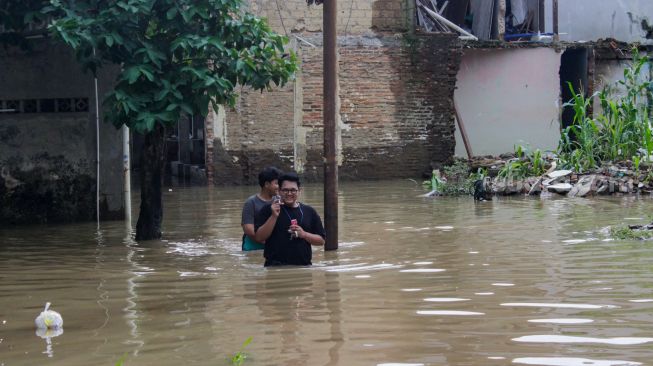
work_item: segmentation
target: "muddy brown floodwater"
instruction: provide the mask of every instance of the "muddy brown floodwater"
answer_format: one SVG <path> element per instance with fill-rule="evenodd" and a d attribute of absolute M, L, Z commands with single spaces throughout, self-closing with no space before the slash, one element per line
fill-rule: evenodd
<path fill-rule="evenodd" d="M 409 180 L 371 183 L 340 183 L 340 250 L 326 253 L 315 248 L 312 268 L 262 268 L 262 252 L 240 252 L 240 205 L 254 187 L 208 188 L 177 188 L 165 193 L 164 240 L 137 244 L 131 240 L 123 222 L 103 222 L 98 232 L 95 224 L 19 227 L 0 230 L 0 365 L 113 365 L 124 355 L 125 365 L 226 365 L 247 338 L 252 337 L 244 365 L 549 365 L 594 366 L 653 365 L 653 246 L 652 242 L 607 240 L 604 228 L 615 223 L 650 223 L 651 198 L 568 199 L 553 197 L 499 199 L 477 204 L 470 197 L 429 199 L 416 197 L 424 191 Z M 46 339 L 35 334 L 33 321 L 48 300 L 64 319 L 64 334 Z M 302 199 L 323 213 L 321 186 L 307 186 Z"/>

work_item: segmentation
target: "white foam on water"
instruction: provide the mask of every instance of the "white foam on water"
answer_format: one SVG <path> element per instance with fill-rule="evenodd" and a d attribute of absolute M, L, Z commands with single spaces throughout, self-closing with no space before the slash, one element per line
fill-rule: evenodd
<path fill-rule="evenodd" d="M 487 263 L 483 263 L 482 266 L 489 266 L 489 264 Z"/>
<path fill-rule="evenodd" d="M 455 228 L 452 226 L 436 226 L 433 228 L 440 230 L 452 230 Z"/>
<path fill-rule="evenodd" d="M 552 303 L 502 303 L 501 306 L 520 307 L 544 307 L 559 308 L 582 309 L 600 309 L 607 308 L 611 309 L 614 308 L 618 308 L 617 306 L 609 305 L 580 304 L 574 304 Z"/>
<path fill-rule="evenodd" d="M 530 365 L 549 366 L 637 366 L 642 364 L 638 362 L 634 362 L 618 360 L 597 360 L 581 358 L 555 357 L 527 357 L 523 358 L 516 358 L 512 360 L 513 363 Z"/>
<path fill-rule="evenodd" d="M 340 242 L 340 244 L 344 246 L 355 245 L 361 245 L 366 243 L 363 241 L 353 241 L 351 242 Z"/>
<path fill-rule="evenodd" d="M 491 356 L 487 357 L 488 359 L 493 360 L 504 360 L 505 358 L 506 357 L 496 356 Z"/>
<path fill-rule="evenodd" d="M 387 228 L 384 230 L 389 231 L 396 231 L 396 229 L 391 228 Z"/>
<path fill-rule="evenodd" d="M 475 312 L 464 311 L 446 310 L 424 310 L 422 311 L 417 311 L 417 314 L 422 315 L 434 315 L 457 316 L 468 316 L 481 315 L 485 315 L 485 313 Z"/>
<path fill-rule="evenodd" d="M 646 303 L 653 302 L 653 299 L 632 299 L 634 300 L 629 300 L 629 302 L 638 303 Z"/>
<path fill-rule="evenodd" d="M 476 251 L 470 251 L 467 253 L 472 254 L 477 254 L 480 252 Z"/>
<path fill-rule="evenodd" d="M 326 272 L 351 272 L 360 271 L 377 270 L 391 268 L 401 268 L 401 266 L 388 263 L 380 263 L 382 264 L 366 265 L 358 265 L 360 266 L 352 265 L 347 265 L 328 268 Z"/>
<path fill-rule="evenodd" d="M 412 264 L 417 265 L 429 265 L 434 263 L 429 261 L 425 261 L 423 262 L 415 262 Z"/>
<path fill-rule="evenodd" d="M 645 218 L 635 217 L 628 217 L 624 218 L 624 220 L 642 220 Z"/>
<path fill-rule="evenodd" d="M 384 363 L 380 364 L 377 364 L 377 366 L 424 366 L 424 364 L 420 363 Z"/>
<path fill-rule="evenodd" d="M 443 272 L 447 270 L 443 269 L 423 268 L 419 268 L 421 269 L 409 269 L 401 270 L 398 272 L 409 273 L 430 273 Z"/>
<path fill-rule="evenodd" d="M 431 302 L 453 302 L 468 301 L 471 299 L 461 298 L 425 298 L 424 301 Z"/>
<path fill-rule="evenodd" d="M 479 292 L 475 293 L 475 295 L 484 296 L 494 295 L 494 292 Z"/>
<path fill-rule="evenodd" d="M 492 283 L 492 286 L 506 287 L 510 287 L 515 285 L 511 283 L 510 283 Z"/>
<path fill-rule="evenodd" d="M 590 319 L 574 318 L 557 318 L 552 319 L 534 319 L 528 320 L 528 322 L 535 323 L 540 323 L 561 324 L 582 324 L 591 323 L 595 320 Z"/>
<path fill-rule="evenodd" d="M 577 244 L 587 242 L 587 240 L 585 239 L 567 239 L 569 240 L 564 240 L 561 242 L 568 244 Z"/>
<path fill-rule="evenodd" d="M 396 222 L 392 221 L 387 221 L 383 223 L 387 224 L 393 224 Z"/>
<path fill-rule="evenodd" d="M 405 289 L 401 289 L 401 291 L 408 292 L 418 292 L 423 290 L 419 288 L 407 288 Z"/>
<path fill-rule="evenodd" d="M 581 343 L 605 344 L 612 345 L 638 345 L 653 342 L 653 338 L 635 337 L 625 337 L 603 338 L 584 337 L 576 336 L 548 335 L 529 335 L 511 339 L 517 342 L 544 343 L 566 343 L 564 344 Z"/>
<path fill-rule="evenodd" d="M 203 275 L 203 273 L 196 272 L 190 271 L 177 271 L 177 272 L 179 275 L 179 277 L 195 277 Z"/>
<path fill-rule="evenodd" d="M 542 240 L 543 243 L 552 243 L 552 241 L 550 240 Z"/>
<path fill-rule="evenodd" d="M 368 275 L 356 275 L 355 278 L 359 278 L 363 279 L 365 278 L 369 278 L 372 276 Z"/>

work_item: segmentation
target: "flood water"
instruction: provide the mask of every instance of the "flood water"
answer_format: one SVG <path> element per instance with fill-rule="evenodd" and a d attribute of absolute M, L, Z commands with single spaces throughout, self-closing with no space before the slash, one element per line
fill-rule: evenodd
<path fill-rule="evenodd" d="M 340 250 L 331 253 L 315 248 L 312 267 L 264 269 L 262 252 L 240 252 L 240 209 L 243 201 L 255 187 L 205 188 L 177 188 L 165 193 L 164 240 L 138 244 L 132 241 L 123 222 L 95 223 L 54 226 L 22 227 L 0 230 L 0 365 L 113 365 L 123 356 L 126 365 L 225 365 L 250 336 L 245 365 L 549 365 L 594 366 L 653 365 L 653 242 L 609 241 L 602 229 L 616 223 L 650 223 L 651 198 L 562 199 L 555 197 L 498 199 L 476 204 L 470 197 L 429 199 L 416 197 L 424 190 L 409 181 L 367 183 L 340 183 Z M 64 319 L 64 334 L 47 339 L 36 336 L 33 321 L 48 300 Z M 302 200 L 323 212 L 321 186 L 308 186 Z"/>

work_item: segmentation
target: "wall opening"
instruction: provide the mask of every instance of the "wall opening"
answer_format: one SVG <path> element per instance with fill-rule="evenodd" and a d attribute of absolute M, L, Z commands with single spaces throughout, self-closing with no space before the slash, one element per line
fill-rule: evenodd
<path fill-rule="evenodd" d="M 569 84 L 573 87 L 574 93 L 583 93 L 587 98 L 588 86 L 588 50 L 585 48 L 576 48 L 564 51 L 561 58 L 560 74 L 560 79 L 561 97 L 562 103 L 568 103 L 573 97 Z M 561 123 L 561 127 L 565 128 L 573 124 L 575 112 L 573 106 L 564 106 L 562 110 Z"/>

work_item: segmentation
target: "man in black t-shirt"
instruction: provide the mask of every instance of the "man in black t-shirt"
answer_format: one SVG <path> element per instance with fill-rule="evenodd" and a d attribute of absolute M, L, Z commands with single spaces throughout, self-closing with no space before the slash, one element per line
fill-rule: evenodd
<path fill-rule="evenodd" d="M 312 253 L 311 245 L 323 246 L 325 242 L 325 233 L 320 216 L 312 207 L 297 201 L 300 190 L 300 182 L 296 173 L 285 173 L 278 180 L 282 200 L 281 204 L 274 202 L 263 207 L 256 216 L 255 224 L 256 228 L 255 239 L 260 242 L 265 242 L 264 255 L 266 259 L 265 266 L 284 265 L 311 265 Z"/>

